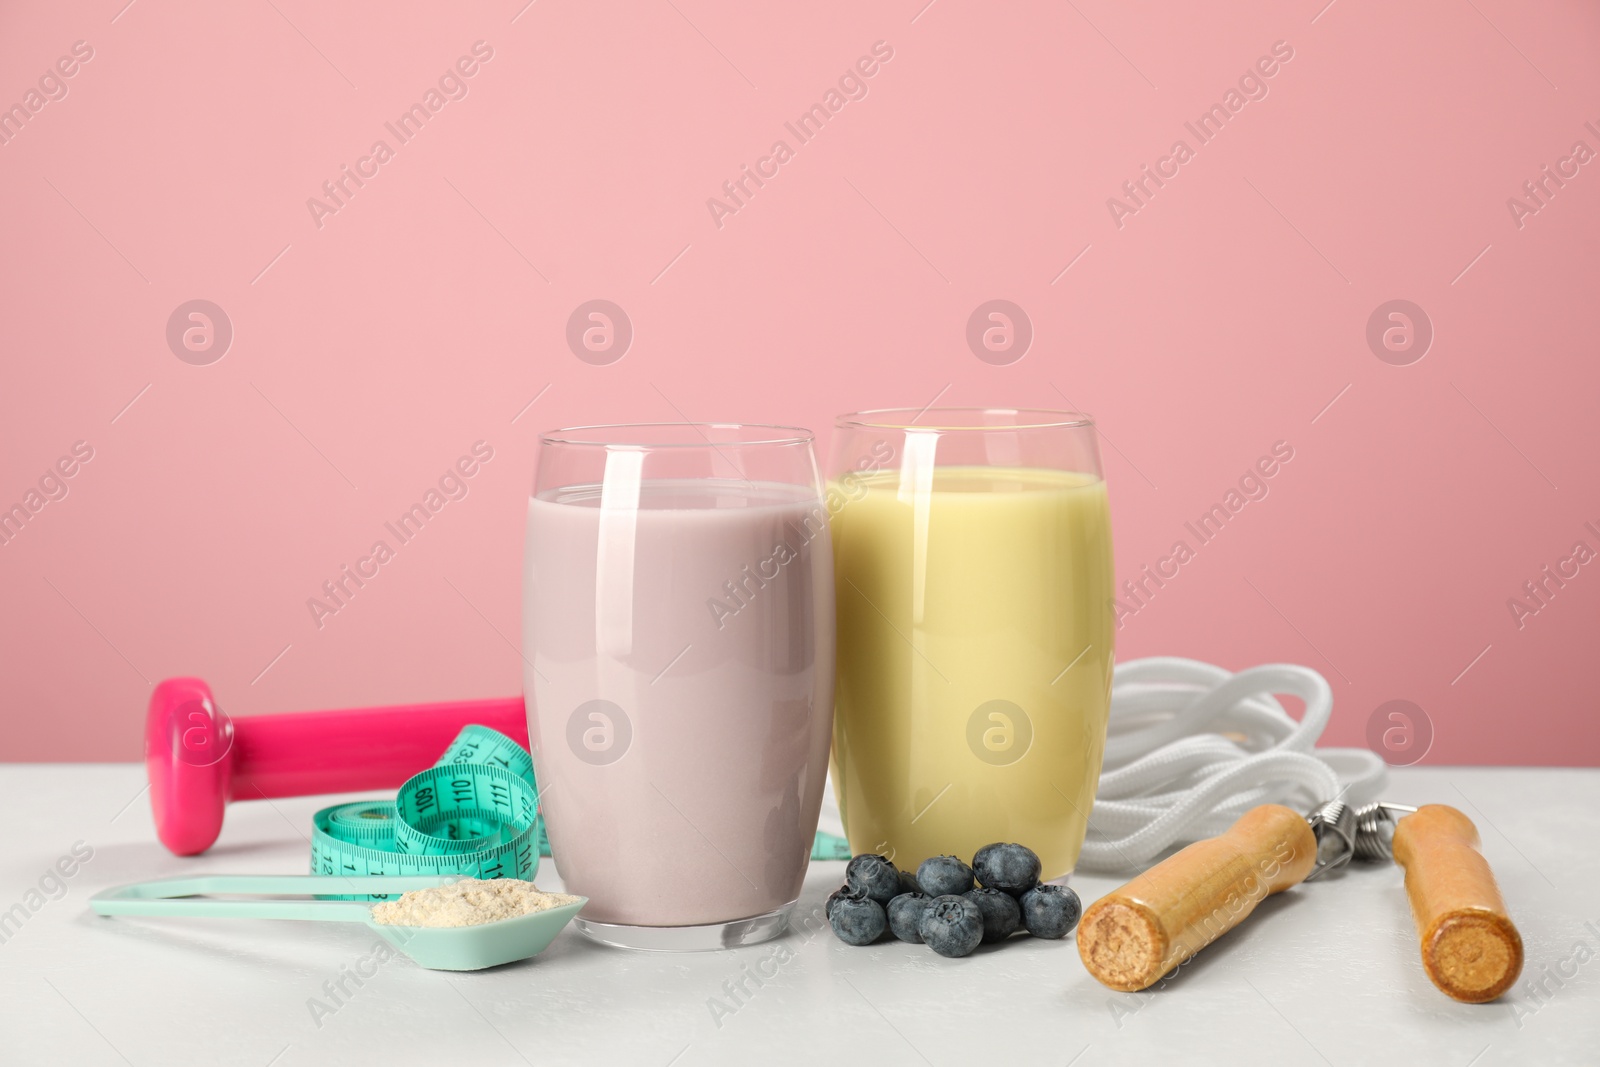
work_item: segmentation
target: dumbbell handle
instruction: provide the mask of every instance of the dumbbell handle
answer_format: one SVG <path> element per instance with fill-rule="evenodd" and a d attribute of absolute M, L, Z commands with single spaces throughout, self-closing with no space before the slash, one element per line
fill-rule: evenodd
<path fill-rule="evenodd" d="M 228 718 L 221 710 L 203 679 L 169 678 L 155 686 L 146 722 L 146 761 L 153 813 L 159 838 L 176 855 L 198 855 L 217 840 L 228 801 L 297 796 L 371 789 L 392 789 L 435 762 L 464 725 L 475 723 L 494 728 L 526 747 L 529 735 L 522 697 Z"/>
<path fill-rule="evenodd" d="M 526 746 L 528 739 L 523 700 L 515 698 L 262 715 L 234 719 L 233 777 L 230 800 L 299 796 L 395 787 L 435 762 L 465 725 L 475 723 L 491 727 Z"/>

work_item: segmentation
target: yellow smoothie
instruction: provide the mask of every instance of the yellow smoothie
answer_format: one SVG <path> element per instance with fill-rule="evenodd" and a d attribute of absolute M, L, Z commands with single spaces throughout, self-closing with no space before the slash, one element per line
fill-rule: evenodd
<path fill-rule="evenodd" d="M 1081 848 L 1102 762 L 1113 664 L 1113 567 L 1105 484 L 1096 476 L 1034 468 L 952 466 L 856 475 L 831 484 L 839 503 L 832 516 L 836 582 L 838 668 L 832 766 L 837 796 L 852 851 L 884 853 L 905 870 L 938 853 L 970 860 L 977 848 L 995 841 L 1019 841 L 1040 855 L 1045 880 L 1069 873 Z"/>

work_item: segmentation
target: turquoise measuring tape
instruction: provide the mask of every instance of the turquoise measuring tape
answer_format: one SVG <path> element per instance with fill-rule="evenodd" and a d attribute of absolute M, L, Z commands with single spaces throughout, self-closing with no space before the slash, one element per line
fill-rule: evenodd
<path fill-rule="evenodd" d="M 538 870 L 543 832 L 531 758 L 527 750 L 499 732 L 478 724 L 464 727 L 436 765 L 412 777 L 401 786 L 394 803 L 376 801 L 354 802 L 326 808 L 315 814 L 311 853 L 311 874 L 361 877 L 377 875 L 460 875 L 479 879 L 508 878 L 532 880 Z"/>
<path fill-rule="evenodd" d="M 408 779 L 400 788 L 395 801 L 360 801 L 331 806 L 314 815 L 310 870 L 313 875 L 361 877 L 383 875 L 460 875 L 479 879 L 510 878 L 533 881 L 541 856 L 552 855 L 538 808 L 538 795 L 531 756 L 521 745 L 497 731 L 481 725 L 466 725 L 434 766 Z M 820 860 L 849 859 L 848 843 L 838 836 L 818 831 L 810 858 Z M 340 898 L 383 900 L 386 894 Z"/>

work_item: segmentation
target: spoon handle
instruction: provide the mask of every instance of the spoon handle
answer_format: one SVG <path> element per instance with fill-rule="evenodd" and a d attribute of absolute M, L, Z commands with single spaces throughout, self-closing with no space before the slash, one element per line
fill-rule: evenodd
<path fill-rule="evenodd" d="M 358 901 L 269 899 L 265 900 L 214 900 L 207 895 L 222 894 L 285 897 L 317 895 L 362 895 L 403 892 L 440 886 L 455 880 L 456 875 L 347 877 L 333 876 L 207 876 L 155 880 L 112 888 L 94 895 L 88 903 L 99 915 L 155 915 L 204 917 L 259 918 L 323 921 L 371 922 L 371 904 Z"/>

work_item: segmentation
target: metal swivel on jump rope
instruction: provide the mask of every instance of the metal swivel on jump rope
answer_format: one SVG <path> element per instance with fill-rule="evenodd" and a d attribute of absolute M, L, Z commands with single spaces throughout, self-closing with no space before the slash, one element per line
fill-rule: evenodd
<path fill-rule="evenodd" d="M 1397 818 L 1416 812 L 1416 807 L 1384 802 L 1375 802 L 1356 809 L 1339 800 L 1332 800 L 1318 807 L 1307 816 L 1317 843 L 1316 865 L 1304 880 L 1309 881 L 1345 866 L 1353 859 L 1369 862 L 1387 862 L 1393 858 L 1392 841 Z"/>

